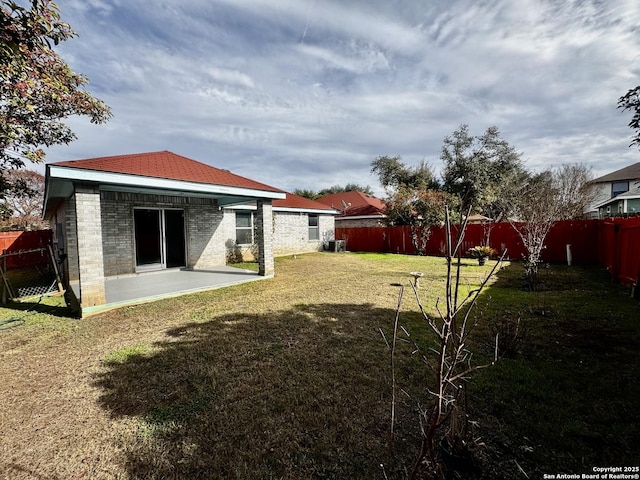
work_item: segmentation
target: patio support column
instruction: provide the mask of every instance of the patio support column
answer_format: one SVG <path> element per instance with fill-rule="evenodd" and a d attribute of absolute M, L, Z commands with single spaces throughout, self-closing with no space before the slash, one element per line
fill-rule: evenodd
<path fill-rule="evenodd" d="M 106 304 L 102 240 L 101 207 L 100 193 L 98 187 L 76 185 L 74 196 L 76 209 L 77 250 L 79 270 L 80 306 L 84 308 Z"/>
<path fill-rule="evenodd" d="M 258 253 L 259 274 L 263 276 L 274 276 L 275 270 L 273 252 L 273 234 L 272 205 L 271 200 L 257 200 L 256 225 L 259 255 Z"/>

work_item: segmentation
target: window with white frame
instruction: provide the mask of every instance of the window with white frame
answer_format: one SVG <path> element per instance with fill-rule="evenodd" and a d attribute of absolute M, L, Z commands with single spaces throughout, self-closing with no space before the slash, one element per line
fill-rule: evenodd
<path fill-rule="evenodd" d="M 319 216 L 309 214 L 308 218 L 309 240 L 319 240 Z"/>
<path fill-rule="evenodd" d="M 236 212 L 236 243 L 239 245 L 249 245 L 253 243 L 253 214 L 250 212 Z"/>

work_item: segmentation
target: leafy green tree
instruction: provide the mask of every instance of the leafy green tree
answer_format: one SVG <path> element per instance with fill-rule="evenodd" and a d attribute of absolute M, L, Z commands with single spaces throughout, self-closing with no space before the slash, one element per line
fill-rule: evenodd
<path fill-rule="evenodd" d="M 618 108 L 622 108 L 623 111 L 630 110 L 634 112 L 632 119 L 628 124 L 630 128 L 636 132 L 632 139 L 630 146 L 635 144 L 640 148 L 640 86 L 634 87 L 636 88 L 631 89 L 623 96 L 618 99 Z"/>
<path fill-rule="evenodd" d="M 0 202 L 0 230 L 36 230 L 49 228 L 48 224 L 41 218 L 41 212 L 45 186 L 45 179 L 43 175 L 35 171 L 20 169 L 5 172 L 10 188 L 4 194 Z"/>
<path fill-rule="evenodd" d="M 329 188 L 323 189 L 318 192 L 318 198 L 324 196 L 333 194 L 340 193 L 355 191 L 359 191 L 369 195 L 373 195 L 373 190 L 372 192 L 370 185 L 362 186 L 355 183 L 347 183 L 344 187 L 339 185 L 335 185 Z"/>
<path fill-rule="evenodd" d="M 89 82 L 86 77 L 73 71 L 51 47 L 76 35 L 69 25 L 61 21 L 58 6 L 49 0 L 31 0 L 30 9 L 9 0 L 0 0 L 0 173 L 4 179 L 4 172 L 9 168 L 22 168 L 26 159 L 36 162 L 44 161 L 45 154 L 42 148 L 57 144 L 67 144 L 77 137 L 62 120 L 72 115 L 87 115 L 92 123 L 104 123 L 111 115 L 109 107 L 82 88 Z M 7 179 L 1 187 L 7 188 Z"/>
<path fill-rule="evenodd" d="M 319 198 L 317 192 L 313 191 L 314 190 L 302 189 L 295 189 L 293 193 L 296 195 L 313 200 Z"/>
<path fill-rule="evenodd" d="M 392 192 L 402 186 L 411 187 L 426 190 L 439 188 L 439 184 L 430 165 L 424 162 L 414 167 L 407 166 L 401 160 L 400 156 L 391 157 L 387 156 L 380 156 L 373 161 L 371 165 L 371 172 L 377 175 L 381 184 L 387 193 Z"/>
<path fill-rule="evenodd" d="M 451 205 L 452 199 L 450 195 L 439 190 L 439 185 L 430 166 L 423 162 L 415 167 L 406 166 L 398 156 L 394 157 L 382 156 L 372 162 L 372 173 L 376 173 L 387 195 L 385 199 L 387 223 L 391 225 L 409 225 L 413 246 L 418 254 L 425 254 L 427 243 L 431 233 L 431 226 L 443 223 L 446 207 Z"/>
<path fill-rule="evenodd" d="M 470 136 L 468 126 L 463 124 L 450 136 L 445 137 L 441 153 L 441 159 L 444 164 L 443 175 L 443 189 L 459 198 L 461 210 L 465 212 L 472 207 L 472 213 L 480 213 L 500 222 L 507 213 L 504 209 L 504 203 L 500 201 L 508 190 L 519 184 L 527 175 L 519 154 L 506 140 L 502 139 L 497 127 L 490 127 L 480 136 Z"/>
<path fill-rule="evenodd" d="M 368 195 L 374 195 L 370 185 L 364 186 L 354 183 L 349 183 L 344 186 L 336 185 L 323 189 L 317 192 L 306 189 L 295 189 L 293 193 L 300 196 L 314 200 L 327 195 L 332 195 L 332 194 L 356 191 L 362 192 Z"/>

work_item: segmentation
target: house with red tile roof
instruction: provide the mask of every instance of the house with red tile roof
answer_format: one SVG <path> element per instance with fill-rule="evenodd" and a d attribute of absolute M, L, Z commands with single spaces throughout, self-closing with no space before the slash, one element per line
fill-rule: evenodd
<path fill-rule="evenodd" d="M 231 173 L 168 151 L 162 151 L 51 163 L 46 165 L 44 216 L 51 224 L 64 276 L 80 312 L 89 313 L 111 303 L 105 292 L 106 281 L 116 278 L 174 269 L 210 271 L 226 264 L 229 257 L 251 250 L 258 258 L 260 277 L 274 276 L 274 255 L 322 250 L 325 241 L 333 239 L 335 210 L 321 203 L 310 201 L 257 181 Z"/>
<path fill-rule="evenodd" d="M 384 202 L 377 198 L 359 191 L 351 191 L 327 195 L 316 200 L 340 212 L 335 219 L 337 228 L 372 227 L 383 226 L 386 218 Z"/>

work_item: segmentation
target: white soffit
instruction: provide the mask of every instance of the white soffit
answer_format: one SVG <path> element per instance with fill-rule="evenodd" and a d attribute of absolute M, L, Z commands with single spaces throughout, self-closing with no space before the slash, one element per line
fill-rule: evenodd
<path fill-rule="evenodd" d="M 182 191 L 196 194 L 201 193 L 216 195 L 276 199 L 285 199 L 287 195 L 283 192 L 268 191 L 238 187 L 193 182 L 153 177 L 118 173 L 59 166 L 49 165 L 49 177 L 75 181 L 81 181 L 124 186 L 135 188 L 147 188 L 157 190 Z"/>

